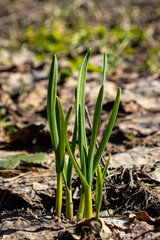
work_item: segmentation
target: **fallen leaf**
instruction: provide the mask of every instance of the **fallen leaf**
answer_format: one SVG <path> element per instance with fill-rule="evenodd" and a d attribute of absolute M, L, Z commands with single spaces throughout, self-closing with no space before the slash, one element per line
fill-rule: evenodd
<path fill-rule="evenodd" d="M 24 154 L 12 155 L 8 155 L 4 157 L 1 157 L 0 160 L 0 169 L 13 169 L 19 165 L 20 161 L 26 162 L 39 163 L 47 162 L 48 160 L 47 156 L 43 153 L 36 153 L 38 154 L 30 155 Z"/>
<path fill-rule="evenodd" d="M 160 218 L 154 219 L 150 217 L 147 213 L 148 212 L 142 211 L 138 212 L 136 215 L 136 219 L 140 221 L 144 221 L 151 224 L 158 225 L 160 224 Z"/>

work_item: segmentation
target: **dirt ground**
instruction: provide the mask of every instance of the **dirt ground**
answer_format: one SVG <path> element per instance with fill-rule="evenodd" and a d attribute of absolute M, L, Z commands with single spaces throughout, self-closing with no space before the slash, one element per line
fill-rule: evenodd
<path fill-rule="evenodd" d="M 50 63 L 48 59 L 41 62 L 37 61 L 35 52 L 24 45 L 14 51 L 10 49 L 10 40 L 13 32 L 19 40 L 21 36 L 21 32 L 31 24 L 37 27 L 41 26 L 46 19 L 51 16 L 51 11 L 45 10 L 55 6 L 52 1 L 44 1 L 40 0 L 32 1 L 7 1 L 0 1 L 0 37 L 2 42 L 0 62 L 0 163 L 10 155 L 25 153 L 32 154 L 43 152 L 48 156 L 48 163 L 34 163 L 22 162 L 14 169 L 0 169 L 0 239 L 6 240 L 17 239 L 123 239 L 152 239 L 156 240 L 160 239 L 160 74 L 159 69 L 154 72 L 147 68 L 143 68 L 143 71 L 136 71 L 138 65 L 143 66 L 147 55 L 142 51 L 149 46 L 143 44 L 138 46 L 141 50 L 135 53 L 131 60 L 125 59 L 120 66 L 111 73 L 106 81 L 102 114 L 98 138 L 98 142 L 102 137 L 111 112 L 118 87 L 122 88 L 121 100 L 117 119 L 104 155 L 105 162 L 110 152 L 112 156 L 107 176 L 104 183 L 101 216 L 101 230 L 99 235 L 89 227 L 90 221 L 77 225 L 76 216 L 78 209 L 80 193 L 80 180 L 75 171 L 73 175 L 73 188 L 74 220 L 69 222 L 65 217 L 65 190 L 64 188 L 62 216 L 58 219 L 55 215 L 56 183 L 55 159 L 48 127 L 46 110 L 47 104 L 46 100 Z M 95 18 L 92 14 L 88 19 L 87 25 L 93 26 L 98 22 L 107 28 L 111 29 L 115 26 L 123 25 L 127 27 L 131 25 L 146 31 L 150 37 L 150 44 L 160 42 L 160 1 L 156 0 L 129 0 L 116 0 L 112 1 L 94 1 L 97 10 Z M 71 104 L 74 104 L 74 90 L 77 85 L 78 72 L 74 70 L 68 78 L 62 83 L 58 83 L 58 94 L 61 99 L 65 114 Z M 102 73 L 88 71 L 86 86 L 86 103 L 90 117 L 92 120 L 97 93 L 101 85 Z M 92 63 L 101 67 L 103 56 L 101 50 L 94 41 L 92 49 L 96 51 L 91 58 Z M 89 5 L 84 1 L 78 1 L 76 11 L 83 10 L 85 14 L 89 14 Z M 71 5 L 73 1 L 57 1 L 57 8 Z M 69 123 L 68 132 L 70 136 L 73 132 L 74 110 Z M 86 117 L 86 130 L 89 143 L 91 134 L 89 124 Z M 65 60 L 61 60 L 58 54 L 59 68 L 67 65 Z M 72 14 L 67 23 L 72 24 L 76 19 L 76 14 Z M 83 57 L 87 47 L 77 49 Z M 93 191 L 93 206 L 95 212 L 95 195 Z M 127 14 L 121 13 L 127 10 Z M 8 64 L 8 59 L 12 60 Z"/>

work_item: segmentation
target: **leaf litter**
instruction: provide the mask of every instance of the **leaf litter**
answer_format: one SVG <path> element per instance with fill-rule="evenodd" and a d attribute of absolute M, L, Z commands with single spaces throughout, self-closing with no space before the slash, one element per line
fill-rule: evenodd
<path fill-rule="evenodd" d="M 158 125 L 154 124 L 150 127 L 150 131 L 145 131 L 145 125 L 143 124 L 144 128 L 138 127 L 139 121 L 131 124 L 137 114 L 140 120 L 143 115 L 145 121 L 150 125 L 150 118 L 145 118 L 149 111 L 145 109 L 136 102 L 122 102 L 123 112 L 120 107 L 119 117 L 106 150 L 113 154 L 109 170 L 109 175 L 103 190 L 103 197 L 102 210 L 108 209 L 113 209 L 116 221 L 120 224 L 122 218 L 118 218 L 118 214 L 123 214 L 126 210 L 135 214 L 143 210 L 151 215 L 158 217 L 158 213 L 160 205 L 159 178 L 159 153 L 158 140 L 154 140 L 148 149 L 145 139 L 152 137 L 159 132 Z M 54 165 L 51 160 L 50 165 L 46 164 L 36 166 L 22 165 L 16 168 L 19 172 L 14 171 L 1 172 L 1 197 L 2 201 L 1 206 L 1 224 L 2 230 L 1 237 L 4 235 L 2 239 L 6 239 L 9 232 L 10 239 L 15 238 L 20 239 L 26 237 L 30 238 L 34 236 L 38 238 L 40 231 L 43 236 L 57 237 L 57 230 L 59 239 L 63 239 L 67 236 L 76 240 L 78 235 L 75 232 L 75 223 L 68 223 L 63 216 L 60 220 L 60 225 L 58 222 L 53 224 L 56 185 Z M 17 126 L 18 130 L 11 133 L 7 143 L 8 149 L 19 148 L 31 150 L 35 149 L 44 149 L 45 152 L 50 152 L 51 144 L 48 127 L 43 121 L 35 123 L 34 118 L 23 117 L 18 117 L 23 123 Z M 102 230 L 99 234 L 103 240 L 106 235 L 113 239 L 117 238 L 126 239 L 130 239 L 138 235 L 142 230 L 136 233 L 138 226 L 142 224 L 140 219 L 130 222 L 129 218 L 125 216 L 127 223 L 129 220 L 129 233 L 122 229 L 118 229 L 114 223 L 106 223 L 103 218 Z M 76 79 L 70 79 L 61 87 L 60 96 L 67 106 L 72 101 L 74 93 L 70 91 L 71 86 L 76 84 Z M 145 218 L 142 222 L 146 222 L 143 227 L 143 234 L 148 231 L 155 233 L 158 237 L 157 228 L 152 222 L 147 222 Z M 110 108 L 104 107 L 100 128 L 99 137 L 103 131 Z M 94 231 L 89 228 L 83 227 L 79 234 L 79 240 L 83 236 L 89 236 L 89 233 L 93 238 L 97 236 Z M 89 114 L 92 116 L 92 108 L 94 104 L 93 99 L 87 96 Z M 37 117 L 37 107 L 29 105 L 32 113 Z M 69 130 L 72 135 L 72 121 L 75 120 L 71 118 Z M 75 194 L 74 202 L 78 201 L 78 194 Z M 72 192 L 80 191 L 77 185 Z M 87 84 L 92 86 L 93 82 L 92 78 Z M 141 141 L 143 146 L 134 138 L 134 136 Z M 43 113 L 45 106 L 38 111 Z M 31 222 L 25 220 L 32 216 Z M 90 128 L 88 124 L 88 137 L 90 133 Z M 28 229 L 28 233 L 24 233 L 24 225 L 26 230 Z M 126 138 L 127 134 L 133 137 L 133 138 Z M 32 229 L 38 233 L 31 234 Z M 12 225 L 14 218 L 17 224 Z M 97 86 L 100 83 L 97 77 Z M 15 234 L 13 229 L 18 229 Z M 127 148 L 132 148 L 128 152 Z M 119 181 L 119 176 L 123 176 Z M 17 201 L 19 206 L 17 209 Z M 45 119 L 42 114 L 42 119 Z M 118 168 L 122 165 L 121 169 Z"/>

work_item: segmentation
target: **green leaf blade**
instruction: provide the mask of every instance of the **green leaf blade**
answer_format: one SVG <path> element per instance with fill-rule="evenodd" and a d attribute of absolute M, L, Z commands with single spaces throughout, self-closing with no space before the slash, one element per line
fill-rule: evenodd
<path fill-rule="evenodd" d="M 102 198 L 103 184 L 103 180 L 101 168 L 99 165 L 97 171 L 96 187 L 96 194 L 95 199 L 96 215 L 96 220 L 99 221 L 99 215 L 101 207 L 102 202 Z"/>
<path fill-rule="evenodd" d="M 111 156 L 110 154 L 107 160 L 107 164 L 106 162 L 104 169 L 103 170 L 103 177 L 102 175 L 103 178 L 103 182 L 105 178 L 107 173 L 110 161 Z"/>
<path fill-rule="evenodd" d="M 91 140 L 88 152 L 88 162 L 89 166 L 88 173 L 88 182 L 91 187 L 92 180 L 92 176 L 93 164 L 94 154 L 96 143 L 98 132 L 99 125 L 101 113 L 102 105 L 103 100 L 104 86 L 102 85 L 99 92 L 96 103 L 95 108 L 93 119 L 92 128 L 91 136 Z"/>
<path fill-rule="evenodd" d="M 67 130 L 69 119 L 73 109 L 73 106 L 71 106 L 68 111 L 65 118 L 65 124 L 66 130 Z"/>
<path fill-rule="evenodd" d="M 91 48 L 87 53 L 82 63 L 80 70 L 78 82 L 77 95 L 77 102 L 76 107 L 77 109 L 76 110 L 78 115 L 79 110 L 78 112 L 79 105 L 80 103 L 83 107 L 85 103 L 85 89 L 86 77 L 88 64 L 91 53 Z M 79 114 L 78 117 L 79 119 Z"/>
<path fill-rule="evenodd" d="M 106 79 L 107 63 L 107 55 L 108 54 L 104 53 L 103 62 L 103 70 L 102 85 L 97 98 L 94 114 L 92 126 L 91 140 L 89 149 L 88 158 L 89 165 L 88 178 L 89 185 L 91 186 L 92 181 L 92 177 L 93 165 L 94 154 L 96 143 L 98 132 L 99 125 L 102 108 L 103 102 L 104 88 Z"/>
<path fill-rule="evenodd" d="M 118 111 L 120 101 L 121 89 L 119 88 L 117 92 L 116 100 L 115 101 L 112 112 L 111 116 L 106 129 L 105 131 L 102 139 L 98 149 L 94 158 L 93 169 L 92 175 L 93 173 L 93 176 L 95 172 L 98 164 L 103 153 L 110 136 L 111 133 L 115 122 Z"/>
<path fill-rule="evenodd" d="M 58 67 L 56 55 L 54 55 L 52 62 L 50 71 L 48 87 L 47 100 L 47 115 L 50 131 L 51 138 L 53 145 L 55 151 L 56 151 L 58 144 L 59 141 L 57 129 L 56 117 L 55 108 L 56 104 L 57 88 L 58 69 Z"/>
<path fill-rule="evenodd" d="M 55 155 L 56 153 L 56 172 L 59 173 L 63 171 L 64 162 L 65 146 L 65 138 L 66 130 L 65 119 L 63 110 L 62 105 L 59 98 L 57 96 L 56 98 L 56 114 L 57 128 L 59 139 L 59 143 L 56 150 Z"/>
<path fill-rule="evenodd" d="M 69 158 L 67 173 L 67 184 L 70 190 L 71 190 L 71 185 L 72 175 L 72 171 L 73 165 L 71 159 Z M 71 149 L 74 156 L 76 145 L 77 129 L 76 119 L 75 118 L 75 122 L 73 135 L 71 145 Z"/>
<path fill-rule="evenodd" d="M 84 145 L 86 145 L 84 139 L 86 138 L 86 134 L 84 130 L 83 132 L 83 120 L 80 116 L 79 119 L 79 129 L 78 140 L 80 155 L 81 170 L 84 176 L 86 177 L 86 170 L 87 164 L 86 160 L 87 152 L 87 147 Z M 79 105 L 79 114 L 81 117 L 81 105 Z"/>
<path fill-rule="evenodd" d="M 79 167 L 77 162 L 76 161 L 74 157 L 70 146 L 66 135 L 66 145 L 67 151 L 72 162 L 81 180 L 82 184 L 85 189 L 89 187 L 89 186 L 82 172 Z"/>
<path fill-rule="evenodd" d="M 84 148 L 87 153 L 88 153 L 86 136 L 85 123 L 85 88 L 86 78 L 88 63 L 91 53 L 91 49 L 90 49 L 85 56 L 81 66 L 79 75 L 77 92 L 76 103 L 76 110 L 77 120 L 78 138 L 80 154 L 81 167 L 82 167 L 83 174 L 85 174 L 85 167 L 86 169 L 85 162 L 85 157 Z"/>
<path fill-rule="evenodd" d="M 63 178 L 66 189 L 67 187 L 67 163 L 65 158 L 64 160 L 63 173 Z"/>
<path fill-rule="evenodd" d="M 104 53 L 103 64 L 103 77 L 102 84 L 104 87 L 106 79 L 107 65 L 107 55 L 108 54 Z"/>

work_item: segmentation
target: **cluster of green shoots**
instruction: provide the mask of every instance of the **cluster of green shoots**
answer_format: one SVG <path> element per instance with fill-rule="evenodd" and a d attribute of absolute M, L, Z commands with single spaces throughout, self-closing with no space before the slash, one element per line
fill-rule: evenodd
<path fill-rule="evenodd" d="M 74 166 L 80 178 L 82 186 L 81 187 L 81 195 L 77 220 L 79 221 L 84 218 L 89 219 L 93 217 L 92 200 L 92 185 L 93 177 L 96 173 L 97 178 L 96 183 L 95 205 L 96 211 L 96 217 L 98 221 L 102 202 L 103 183 L 106 176 L 110 159 L 110 155 L 103 170 L 100 166 L 99 163 L 108 141 L 115 122 L 119 106 L 121 89 L 118 89 L 116 98 L 109 121 L 97 150 L 96 149 L 96 144 L 103 100 L 105 80 L 106 80 L 107 58 L 107 54 L 104 54 L 103 71 L 102 85 L 101 85 L 97 99 L 93 118 L 90 143 L 87 147 L 87 141 L 85 125 L 85 88 L 87 68 L 89 59 L 91 54 L 91 50 L 89 50 L 84 58 L 80 69 L 77 89 L 75 89 L 75 103 L 76 111 L 74 129 L 71 144 L 68 139 L 67 130 L 69 120 L 73 107 L 71 105 L 65 117 L 61 102 L 57 95 L 57 89 L 58 67 L 56 55 L 55 57 L 54 55 L 51 67 L 48 87 L 47 106 L 47 113 L 51 138 L 55 154 L 56 162 L 57 183 L 56 202 L 56 215 L 60 217 L 62 206 L 62 199 L 63 179 L 65 184 L 66 194 L 66 217 L 71 220 L 73 217 L 72 185 L 72 170 Z M 78 145 L 80 160 L 80 164 L 78 164 L 75 158 L 75 151 L 77 138 L 78 140 Z M 66 160 L 66 151 L 68 152 L 69 158 L 68 163 Z"/>

